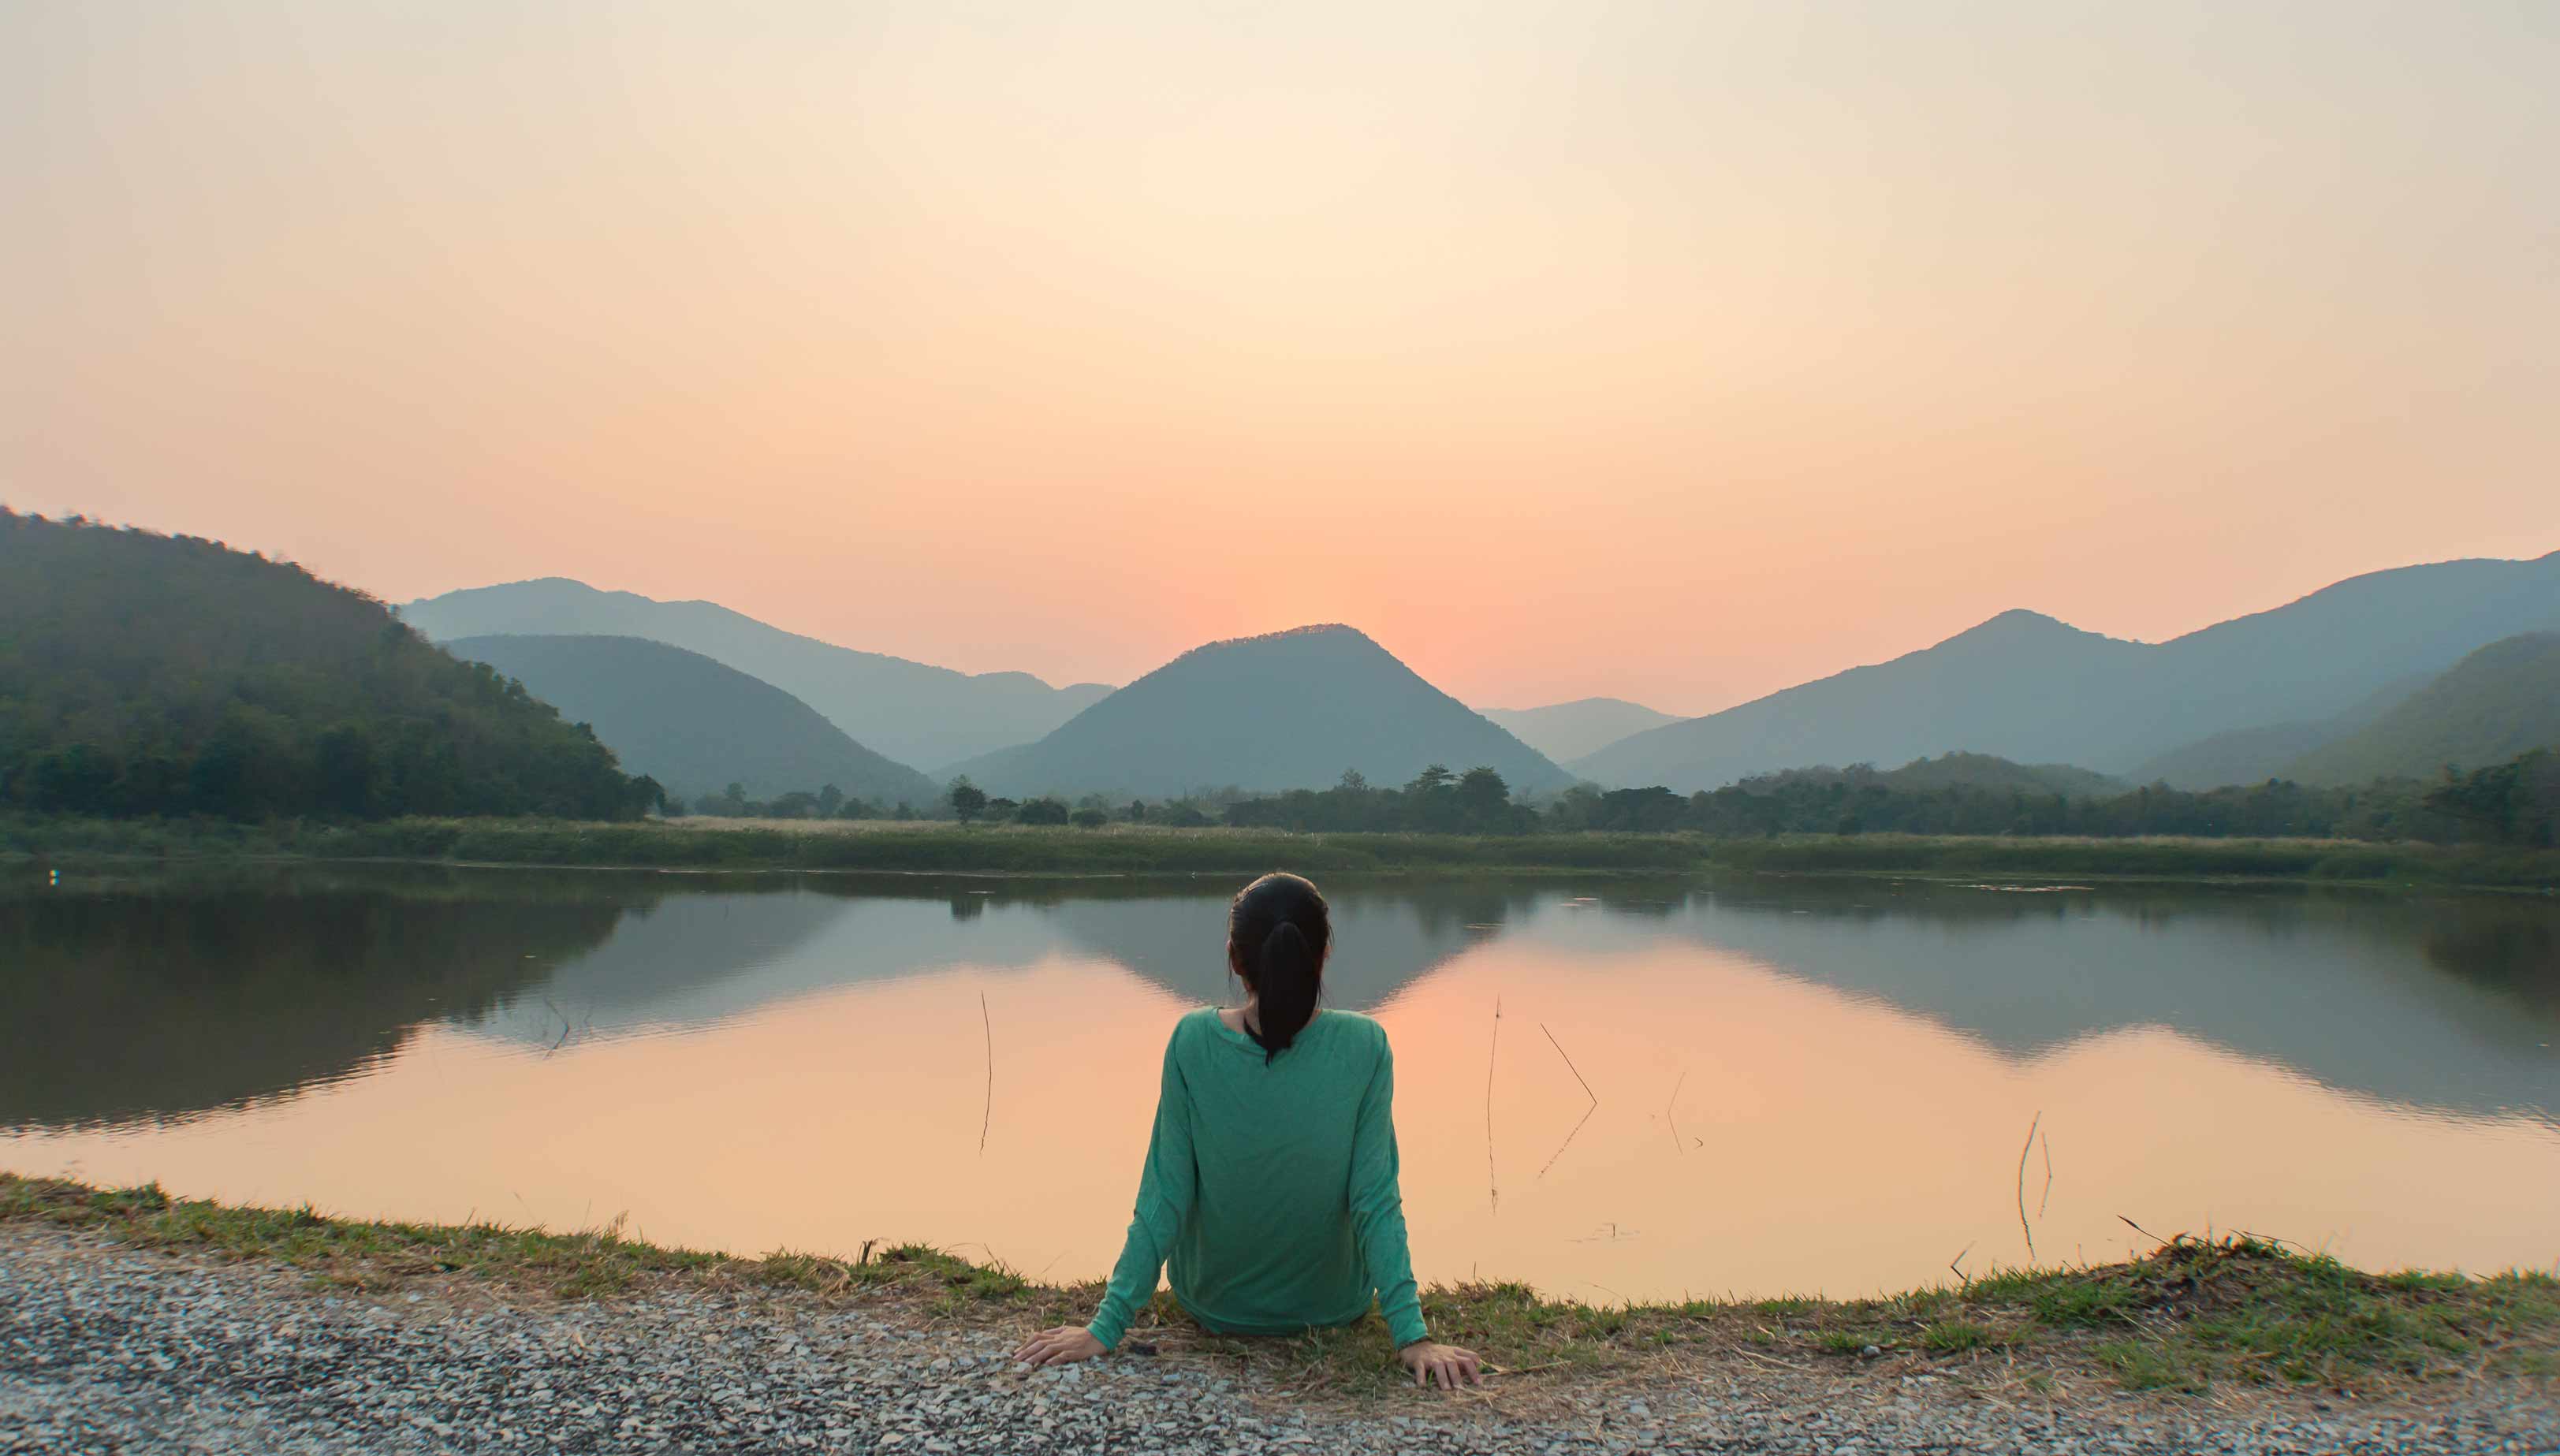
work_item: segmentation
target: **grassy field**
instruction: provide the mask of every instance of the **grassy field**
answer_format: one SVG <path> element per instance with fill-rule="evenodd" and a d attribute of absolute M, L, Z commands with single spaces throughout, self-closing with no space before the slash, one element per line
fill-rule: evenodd
<path fill-rule="evenodd" d="M 134 821 L 0 818 L 0 855 L 24 859 L 275 857 L 556 866 L 1052 875 L 1248 874 L 1283 867 L 1309 872 L 1749 872 L 1938 876 L 2053 876 L 2179 880 L 2280 880 L 2542 890 L 2560 889 L 2560 852 L 2321 840 L 1981 838 L 1874 835 L 1716 839 L 1690 834 L 1546 834 L 1517 837 L 1409 834 L 1309 834 L 1233 829 L 962 827 L 934 822 L 753 821 L 696 819 L 639 823 L 411 819 L 356 824 Z"/>
<path fill-rule="evenodd" d="M 2438 1379 L 2560 1375 L 2560 1281 L 2545 1273 L 2370 1275 L 2260 1240 L 2176 1238 L 2138 1262 L 1994 1274 L 1946 1287 L 1869 1300 L 1778 1299 L 1606 1307 L 1547 1300 L 1517 1284 L 1434 1287 L 1423 1301 L 1435 1338 L 1472 1347 L 1508 1374 L 1615 1378 L 1712 1360 L 1779 1362 L 1818 1373 L 1886 1360 L 1907 1371 L 2005 1362 L 2031 1390 L 2093 1377 L 2136 1389 L 2199 1392 L 2230 1381 L 2380 1393 Z M 326 1286 L 387 1293 L 412 1281 L 476 1280 L 563 1299 L 602 1298 L 676 1279 L 891 1303 L 920 1318 L 1025 1330 L 1089 1317 L 1098 1288 L 1047 1286 L 922 1246 L 866 1247 L 849 1259 L 779 1252 L 759 1259 L 662 1248 L 603 1232 L 561 1234 L 483 1223 L 457 1226 L 359 1221 L 170 1199 L 155 1187 L 111 1191 L 0 1173 L 0 1222 L 41 1223 L 92 1231 L 131 1245 L 291 1264 Z M 1128 1337 L 1158 1350 L 1204 1350 L 1264 1367 L 1295 1386 L 1353 1395 L 1382 1391 L 1397 1377 L 1380 1320 L 1289 1340 L 1223 1341 L 1200 1332 L 1163 1295 Z"/>

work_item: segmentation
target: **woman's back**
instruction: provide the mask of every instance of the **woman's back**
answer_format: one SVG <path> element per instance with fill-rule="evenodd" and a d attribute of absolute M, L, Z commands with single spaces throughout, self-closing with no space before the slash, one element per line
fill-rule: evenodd
<path fill-rule="evenodd" d="M 1275 1335 L 1352 1322 L 1365 1313 L 1373 1293 L 1399 1345 L 1423 1338 L 1397 1184 L 1398 1161 L 1392 1123 L 1392 1059 L 1382 1028 L 1363 1016 L 1329 1012 L 1315 1017 L 1276 1054 L 1205 1008 L 1182 1019 L 1168 1043 L 1154 1129 L 1126 1244 L 1089 1332 L 1105 1347 L 1116 1343 L 1165 1270 L 1184 1308 L 1212 1332 Z"/>
<path fill-rule="evenodd" d="M 1180 1021 L 1167 1049 L 1170 1068 L 1184 1082 L 1197 1184 L 1194 1209 L 1168 1252 L 1170 1280 L 1186 1307 L 1210 1327 L 1241 1333 L 1279 1333 L 1350 1322 L 1365 1313 L 1374 1288 L 1360 1246 L 1366 1219 L 1391 1217 L 1394 1262 L 1405 1263 L 1404 1235 L 1395 1193 L 1396 1156 L 1391 1125 L 1391 1058 L 1383 1030 L 1367 1017 L 1334 1011 L 1316 1016 L 1276 1057 L 1205 1008 Z"/>
<path fill-rule="evenodd" d="M 1231 1334 L 1288 1334 L 1360 1320 L 1374 1296 L 1403 1364 L 1419 1383 L 1482 1377 L 1473 1353 L 1428 1340 L 1412 1276 L 1398 1186 L 1391 1054 L 1383 1029 L 1363 1016 L 1318 1010 L 1323 968 L 1333 946 L 1329 908 L 1312 882 L 1276 871 L 1247 885 L 1229 905 L 1227 965 L 1251 994 L 1234 1016 L 1205 1008 L 1181 1019 L 1167 1043 L 1155 1121 L 1127 1239 L 1091 1325 L 1050 1329 L 1033 1337 L 1016 1355 L 1037 1365 L 1091 1359 L 1115 1346 L 1166 1270 L 1180 1303 L 1206 1329 Z"/>

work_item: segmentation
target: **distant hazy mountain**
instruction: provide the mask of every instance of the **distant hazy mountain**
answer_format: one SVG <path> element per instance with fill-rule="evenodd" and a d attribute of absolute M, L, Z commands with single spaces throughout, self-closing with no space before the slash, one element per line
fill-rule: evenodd
<path fill-rule="evenodd" d="M 1057 690 L 1030 674 L 1005 672 L 975 675 L 837 646 L 788 632 L 708 601 L 661 601 L 631 593 L 602 591 L 562 577 L 460 590 L 400 607 L 402 618 L 435 641 L 489 635 L 619 635 L 660 641 L 708 656 L 800 699 L 856 740 L 894 759 L 928 767 L 1040 736 L 1110 691 L 1106 685 L 1080 684 Z"/>
<path fill-rule="evenodd" d="M 993 793 L 1101 791 L 1164 798 L 1196 787 L 1232 784 L 1262 790 L 1330 786 L 1349 768 L 1381 785 L 1404 783 L 1433 761 L 1457 770 L 1481 764 L 1498 769 L 1517 791 L 1557 787 L 1569 781 L 1560 768 L 1501 728 L 1439 691 L 1361 632 L 1331 624 L 1205 645 L 1114 693 L 1041 739 L 953 766 Z"/>
<path fill-rule="evenodd" d="M 2220 623 L 2156 646 L 2107 638 L 2031 612 L 2009 611 L 1933 647 L 1781 692 L 1727 711 L 1639 732 L 1571 764 L 1577 773 L 1607 784 L 1711 788 L 1747 774 L 1812 763 L 1896 762 L 1957 747 L 2026 762 L 2071 762 L 2119 774 L 2214 733 L 2327 721 L 2412 675 L 2440 672 L 2473 650 L 2517 632 L 2560 628 L 2560 552 L 2530 562 L 2467 561 L 2386 570 L 2340 582 L 2280 608 Z"/>
<path fill-rule="evenodd" d="M 2316 747 L 2289 763 L 2281 776 L 2323 785 L 2361 783 L 2379 776 L 2433 778 L 2450 763 L 2469 769 L 2501 763 L 2533 748 L 2560 747 L 2560 633 L 2538 632 L 2506 638 L 2480 649 L 2363 728 Z"/>
<path fill-rule="evenodd" d="M 573 721 L 587 723 L 630 772 L 649 774 L 679 797 L 695 798 L 739 781 L 752 799 L 835 784 L 849 796 L 890 805 L 902 800 L 923 808 L 937 801 L 941 789 L 923 774 L 864 747 L 799 699 L 702 654 L 641 638 L 597 635 L 497 635 L 457 639 L 444 645 L 455 657 L 489 664 Z"/>
<path fill-rule="evenodd" d="M 1482 715 L 1558 763 L 1586 755 L 1636 732 L 1680 721 L 1676 717 L 1621 699 L 1598 697 L 1525 710 L 1484 709 Z"/>

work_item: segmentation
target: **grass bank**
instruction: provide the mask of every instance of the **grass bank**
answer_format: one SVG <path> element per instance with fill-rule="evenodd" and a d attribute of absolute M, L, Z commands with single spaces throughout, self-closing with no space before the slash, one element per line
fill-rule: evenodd
<path fill-rule="evenodd" d="M 2306 840 L 1983 838 L 1887 835 L 1711 838 L 1694 834 L 1545 834 L 1512 837 L 1161 828 L 1123 824 L 1094 830 L 821 821 L 687 820 L 620 824 L 499 819 L 407 819 L 352 824 L 0 818 L 0 855 L 68 861 L 88 858 L 255 858 L 367 859 L 539 866 L 1010 874 L 1015 875 L 1250 874 L 1282 866 L 1303 871 L 1443 874 L 1483 872 L 1643 873 L 1737 872 L 2283 881 L 2545 890 L 2560 888 L 2560 851 Z"/>
<path fill-rule="evenodd" d="M 1777 1299 L 1605 1307 L 1544 1299 L 1519 1284 L 1436 1287 L 1423 1300 L 1435 1337 L 1475 1348 L 1510 1376 L 1565 1378 L 1694 1375 L 1699 1361 L 1800 1369 L 1812 1377 L 1870 1369 L 1952 1371 L 1999 1362 L 2030 1391 L 2094 1378 L 2137 1389 L 2202 1392 L 2222 1383 L 2297 1385 L 2375 1395 L 2434 1380 L 2560 1375 L 2560 1281 L 2539 1271 L 2477 1279 L 2455 1274 L 2366 1274 L 2263 1240 L 2176 1238 L 2137 1262 L 1996 1274 L 1952 1286 L 1869 1300 Z M 568 1235 L 506 1226 L 373 1222 L 171 1199 L 155 1187 L 111 1191 L 0 1173 L 0 1222 L 42 1223 L 93 1232 L 135 1246 L 290 1264 L 329 1286 L 385 1292 L 418 1281 L 470 1280 L 565 1299 L 600 1298 L 683 1279 L 893 1304 L 921 1318 L 1027 1329 L 1089 1315 L 1097 1289 L 1044 1285 L 922 1246 L 866 1247 L 850 1260 L 781 1252 L 758 1259 L 662 1248 L 604 1231 Z M 1289 1340 L 1234 1341 L 1205 1336 L 1162 1296 L 1129 1336 L 1131 1354 L 1203 1352 L 1261 1367 L 1297 1388 L 1354 1395 L 1385 1389 L 1395 1376 L 1380 1321 Z"/>

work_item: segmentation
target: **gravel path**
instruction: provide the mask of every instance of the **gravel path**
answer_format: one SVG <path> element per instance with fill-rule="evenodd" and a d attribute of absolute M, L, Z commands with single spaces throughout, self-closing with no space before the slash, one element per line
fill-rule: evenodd
<path fill-rule="evenodd" d="M 2471 1382 L 2424 1406 L 2258 1404 L 2235 1408 L 2090 1391 L 2044 1406 L 1990 1398 L 1953 1377 L 1761 1374 L 1556 1396 L 1548 1384 L 1533 1419 L 1507 1401 L 1415 1395 L 1403 1409 L 1292 1412 L 1280 1390 L 1195 1358 L 1127 1357 L 1032 1375 L 1010 1366 L 1001 1334 L 914 1328 L 888 1308 L 692 1285 L 615 1301 L 516 1305 L 477 1285 L 383 1297 L 322 1295 L 293 1270 L 139 1251 L 49 1228 L 0 1226 L 0 1453 L 243 1453 L 645 1452 L 1151 1453 L 1579 1453 L 1661 1451 L 1885 1456 L 1889 1453 L 2536 1453 L 2560 1451 L 2560 1412 L 2550 1388 L 2507 1379 Z"/>

